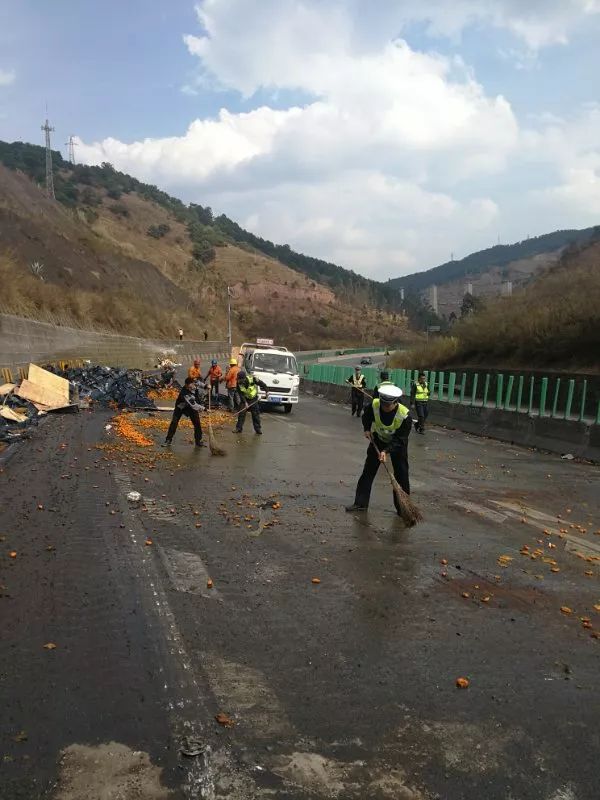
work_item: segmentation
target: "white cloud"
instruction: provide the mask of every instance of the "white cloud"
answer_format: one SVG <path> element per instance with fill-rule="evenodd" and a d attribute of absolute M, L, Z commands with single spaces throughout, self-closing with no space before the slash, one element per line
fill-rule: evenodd
<path fill-rule="evenodd" d="M 0 87 L 10 85 L 14 82 L 16 78 L 16 74 L 14 70 L 7 70 L 0 68 Z"/>
<path fill-rule="evenodd" d="M 265 105 L 243 114 L 222 109 L 215 119 L 195 119 L 183 135 L 125 143 L 112 138 L 92 144 L 80 143 L 79 156 L 90 164 L 108 160 L 120 169 L 226 213 L 266 237 L 383 279 L 448 259 L 451 250 L 462 254 L 490 243 L 502 225 L 503 236 L 520 238 L 528 203 L 549 218 L 561 208 L 578 209 L 580 193 L 594 209 L 600 113 L 594 106 L 586 110 L 577 126 L 549 116 L 538 119 L 522 132 L 506 98 L 489 95 L 462 60 L 414 50 L 398 36 L 409 21 L 425 21 L 437 35 L 452 36 L 474 23 L 506 27 L 533 49 L 564 41 L 588 15 L 599 11 L 600 0 L 466 0 L 446 1 L 384 0 L 369 6 L 368 16 L 361 0 L 206 0 L 197 8 L 203 35 L 184 37 L 187 48 L 198 59 L 199 75 L 183 89 L 191 95 L 203 86 L 219 86 L 251 98 L 259 90 L 294 92 L 305 101 L 281 111 Z M 519 190 L 508 208 L 501 203 L 495 181 L 533 165 L 554 175 L 533 193 Z"/>

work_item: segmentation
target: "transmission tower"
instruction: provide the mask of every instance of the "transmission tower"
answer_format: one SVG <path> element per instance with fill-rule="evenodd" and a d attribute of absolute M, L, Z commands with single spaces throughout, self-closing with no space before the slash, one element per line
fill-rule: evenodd
<path fill-rule="evenodd" d="M 68 149 L 68 160 L 71 164 L 75 164 L 75 150 L 76 144 L 72 135 L 71 135 L 65 145 Z"/>
<path fill-rule="evenodd" d="M 53 179 L 52 154 L 51 147 L 50 133 L 56 130 L 50 126 L 48 119 L 45 120 L 45 125 L 41 126 L 41 130 L 45 132 L 46 162 L 46 193 L 49 198 L 55 199 L 55 195 Z"/>

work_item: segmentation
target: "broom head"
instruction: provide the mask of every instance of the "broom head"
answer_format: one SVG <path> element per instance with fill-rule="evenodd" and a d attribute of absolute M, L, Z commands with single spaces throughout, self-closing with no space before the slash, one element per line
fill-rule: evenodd
<path fill-rule="evenodd" d="M 212 427 L 209 421 L 208 423 L 208 431 L 209 449 L 212 456 L 226 456 L 226 451 L 218 446 Z"/>
<path fill-rule="evenodd" d="M 400 515 L 402 519 L 407 527 L 413 527 L 424 519 L 421 511 L 411 499 L 409 495 L 402 489 L 392 474 L 389 473 L 393 489 L 398 505 Z"/>

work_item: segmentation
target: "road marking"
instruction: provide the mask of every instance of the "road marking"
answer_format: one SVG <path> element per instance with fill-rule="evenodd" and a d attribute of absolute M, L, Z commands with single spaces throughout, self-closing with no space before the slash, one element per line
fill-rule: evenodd
<path fill-rule="evenodd" d="M 316 436 L 319 436 L 325 438 L 334 438 L 331 434 L 319 431 L 312 429 L 310 429 L 310 433 Z"/>
<path fill-rule="evenodd" d="M 478 504 L 462 500 L 454 500 L 454 505 L 464 509 L 464 510 L 476 513 L 481 516 L 497 523 L 502 523 L 507 519 L 506 515 L 489 509 Z"/>
<path fill-rule="evenodd" d="M 172 584 L 177 591 L 200 595 L 205 598 L 216 599 L 221 599 L 217 588 L 207 589 L 207 582 L 210 576 L 202 559 L 196 554 L 158 546 L 158 550 Z"/>

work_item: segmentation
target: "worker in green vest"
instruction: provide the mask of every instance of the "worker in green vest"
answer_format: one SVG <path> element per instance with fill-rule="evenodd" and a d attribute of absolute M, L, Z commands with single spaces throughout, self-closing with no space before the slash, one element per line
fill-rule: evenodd
<path fill-rule="evenodd" d="M 374 399 L 372 404 L 366 407 L 362 417 L 364 434 L 370 442 L 363 470 L 357 484 L 354 503 L 345 510 L 349 512 L 367 511 L 369 504 L 372 485 L 380 465 L 389 458 L 392 463 L 395 478 L 405 492 L 410 494 L 408 455 L 407 447 L 412 421 L 407 407 L 399 402 L 403 394 L 401 389 L 392 384 L 379 384 L 379 397 Z M 400 511 L 394 494 L 394 504 L 399 515 Z"/>
<path fill-rule="evenodd" d="M 429 389 L 427 380 L 424 372 L 420 372 L 418 376 L 418 380 L 411 385 L 411 405 L 414 405 L 417 415 L 417 423 L 415 428 L 418 433 L 424 435 L 425 431 L 425 422 L 428 416 Z"/>
<path fill-rule="evenodd" d="M 356 414 L 357 418 L 360 418 L 362 413 L 366 388 L 367 388 L 365 376 L 362 373 L 361 368 L 358 364 L 354 370 L 354 374 L 349 377 L 346 382 L 351 385 L 351 402 L 352 416 Z"/>
<path fill-rule="evenodd" d="M 242 401 L 242 409 L 239 413 L 235 433 L 242 433 L 247 412 L 249 410 L 251 414 L 254 430 L 256 434 L 261 435 L 262 434 L 259 404 L 259 389 L 263 390 L 266 394 L 267 401 L 270 394 L 268 388 L 264 382 L 243 370 L 238 373 L 237 380 L 237 390 Z"/>

